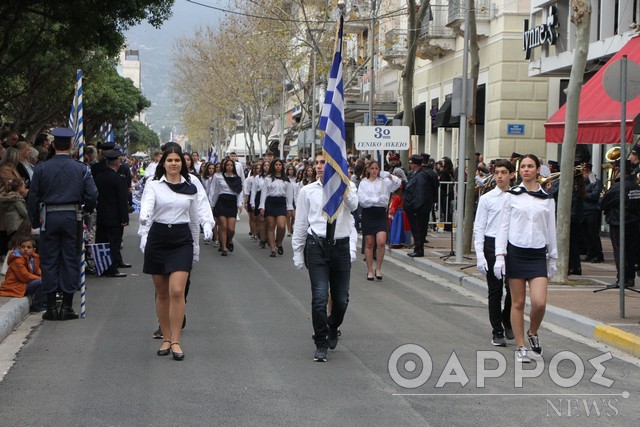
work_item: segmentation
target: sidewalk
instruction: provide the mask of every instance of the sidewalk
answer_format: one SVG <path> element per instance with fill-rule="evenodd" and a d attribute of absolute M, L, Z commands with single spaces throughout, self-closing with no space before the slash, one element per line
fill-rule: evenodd
<path fill-rule="evenodd" d="M 625 290 L 625 318 L 620 318 L 620 289 L 614 289 L 596 293 L 592 292 L 616 281 L 616 271 L 610 239 L 603 236 L 602 241 L 605 263 L 595 264 L 582 262 L 582 276 L 569 276 L 570 282 L 565 284 L 551 282 L 548 291 L 548 302 L 545 321 L 558 325 L 587 337 L 612 346 L 634 355 L 640 358 L 640 294 Z M 425 245 L 425 257 L 412 259 L 406 255 L 413 249 L 389 249 L 387 254 L 395 259 L 423 269 L 464 287 L 469 290 L 486 297 L 487 293 L 486 279 L 475 269 L 476 258 L 463 258 L 464 264 L 455 264 L 455 255 L 445 260 L 444 258 L 455 250 L 455 239 L 451 244 L 451 232 L 434 233 L 430 231 L 427 237 L 429 243 Z M 636 278 L 636 289 L 640 289 L 640 278 Z"/>

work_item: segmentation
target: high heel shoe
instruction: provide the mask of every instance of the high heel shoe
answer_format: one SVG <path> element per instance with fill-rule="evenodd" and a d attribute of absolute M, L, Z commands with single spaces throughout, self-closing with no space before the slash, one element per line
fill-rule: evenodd
<path fill-rule="evenodd" d="M 184 359 L 185 356 L 183 352 L 176 352 L 172 350 L 172 347 L 175 345 L 179 345 L 181 344 L 177 342 L 175 343 L 171 343 L 171 349 L 172 355 L 174 360 L 179 361 L 185 360 Z"/>
<path fill-rule="evenodd" d="M 166 356 L 170 354 L 170 347 L 169 347 L 165 349 L 160 348 L 162 349 L 157 350 L 157 355 L 160 356 Z M 162 344 L 163 345 L 167 342 L 171 343 L 170 341 L 164 340 Z"/>

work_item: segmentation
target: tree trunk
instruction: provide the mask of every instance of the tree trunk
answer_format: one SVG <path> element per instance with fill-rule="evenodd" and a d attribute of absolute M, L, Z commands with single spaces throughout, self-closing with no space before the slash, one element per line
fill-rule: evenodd
<path fill-rule="evenodd" d="M 405 66 L 402 72 L 402 83 L 403 119 L 402 125 L 411 127 L 413 123 L 413 88 L 415 68 L 416 55 L 418 39 L 421 33 L 422 23 L 430 4 L 430 0 L 423 1 L 416 13 L 416 5 L 415 0 L 407 0 L 408 11 L 407 38 L 408 49 Z M 402 165 L 406 168 L 408 165 L 408 151 L 404 150 L 400 152 Z"/>
<path fill-rule="evenodd" d="M 578 127 L 578 114 L 581 88 L 584 80 L 584 74 L 589 48 L 591 9 L 591 0 L 571 0 L 571 6 L 573 14 L 571 20 L 576 26 L 576 46 L 568 86 L 566 90 L 567 95 L 565 123 L 565 130 L 562 149 L 561 171 L 565 172 L 560 179 L 557 213 L 558 268 L 557 275 L 557 281 L 566 283 L 568 274 L 571 207 L 574 174 L 573 173 Z"/>
<path fill-rule="evenodd" d="M 474 218 L 475 214 L 475 186 L 476 164 L 474 160 L 476 151 L 475 142 L 475 132 L 476 128 L 475 117 L 477 108 L 476 103 L 477 85 L 479 74 L 479 67 L 480 63 L 476 21 L 475 6 L 469 16 L 469 50 L 471 69 L 470 74 L 473 84 L 468 90 L 467 96 L 471 95 L 473 98 L 473 110 L 469 118 L 465 150 L 468 161 L 467 184 L 465 195 L 464 216 L 463 225 L 463 254 L 470 254 L 471 250 Z"/>

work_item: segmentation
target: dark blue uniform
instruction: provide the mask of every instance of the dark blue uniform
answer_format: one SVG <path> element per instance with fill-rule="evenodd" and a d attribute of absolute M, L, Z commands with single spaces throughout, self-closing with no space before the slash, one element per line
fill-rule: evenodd
<path fill-rule="evenodd" d="M 47 294 L 60 291 L 71 295 L 78 290 L 80 274 L 80 257 L 79 244 L 83 231 L 79 228 L 77 207 L 81 206 L 84 211 L 89 212 L 96 208 L 97 190 L 88 166 L 71 158 L 66 154 L 57 154 L 47 161 L 39 164 L 34 168 L 28 199 L 28 209 L 33 228 L 41 227 L 42 221 L 45 229 L 41 229 L 40 240 L 40 251 L 43 291 Z M 41 210 L 42 203 L 46 207 Z"/>

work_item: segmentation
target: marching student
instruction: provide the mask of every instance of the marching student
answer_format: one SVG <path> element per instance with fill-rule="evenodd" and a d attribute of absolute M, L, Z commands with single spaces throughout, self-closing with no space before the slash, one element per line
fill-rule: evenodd
<path fill-rule="evenodd" d="M 227 250 L 232 253 L 234 249 L 233 241 L 238 213 L 241 212 L 244 200 L 242 179 L 237 175 L 236 166 L 232 159 L 224 159 L 221 167 L 222 173 L 215 173 L 210 188 L 209 200 L 211 205 L 214 209 L 213 214 L 219 226 L 218 232 L 220 241 L 220 246 L 221 256 L 227 256 Z"/>
<path fill-rule="evenodd" d="M 506 347 L 505 335 L 511 341 L 514 337 L 510 321 L 511 305 L 511 296 L 506 278 L 497 278 L 493 271 L 496 259 L 495 252 L 495 240 L 500 222 L 502 209 L 510 187 L 510 182 L 514 177 L 514 165 L 506 159 L 499 159 L 495 163 L 493 176 L 496 182 L 496 188 L 481 196 L 478 203 L 474 225 L 474 243 L 477 260 L 477 269 L 486 276 L 488 287 L 488 299 L 489 319 L 492 326 L 492 345 Z M 502 309 L 503 288 L 507 285 L 505 303 Z"/>
<path fill-rule="evenodd" d="M 282 246 L 286 228 L 287 217 L 292 215 L 293 209 L 293 185 L 285 175 L 283 160 L 277 159 L 271 163 L 269 174 L 264 179 L 259 208 L 260 216 L 264 217 L 266 221 L 267 240 L 271 251 L 270 257 L 276 257 L 276 247 L 279 255 L 283 255 L 284 251 Z"/>
<path fill-rule="evenodd" d="M 526 283 L 529 282 L 531 307 L 529 328 L 527 338 L 533 352 L 542 355 L 542 348 L 538 335 L 538 331 L 544 316 L 546 305 L 548 280 L 555 275 L 557 268 L 557 256 L 555 205 L 553 198 L 543 190 L 537 180 L 540 167 L 540 160 L 534 154 L 527 154 L 521 158 L 519 166 L 519 175 L 522 180 L 520 185 L 508 191 L 502 212 L 496 240 L 495 250 L 496 258 L 493 271 L 497 279 L 507 276 L 512 300 L 511 322 L 517 344 L 516 361 L 523 363 L 529 363 L 528 349 L 525 345 L 524 326 L 524 311 L 526 295 Z"/>

